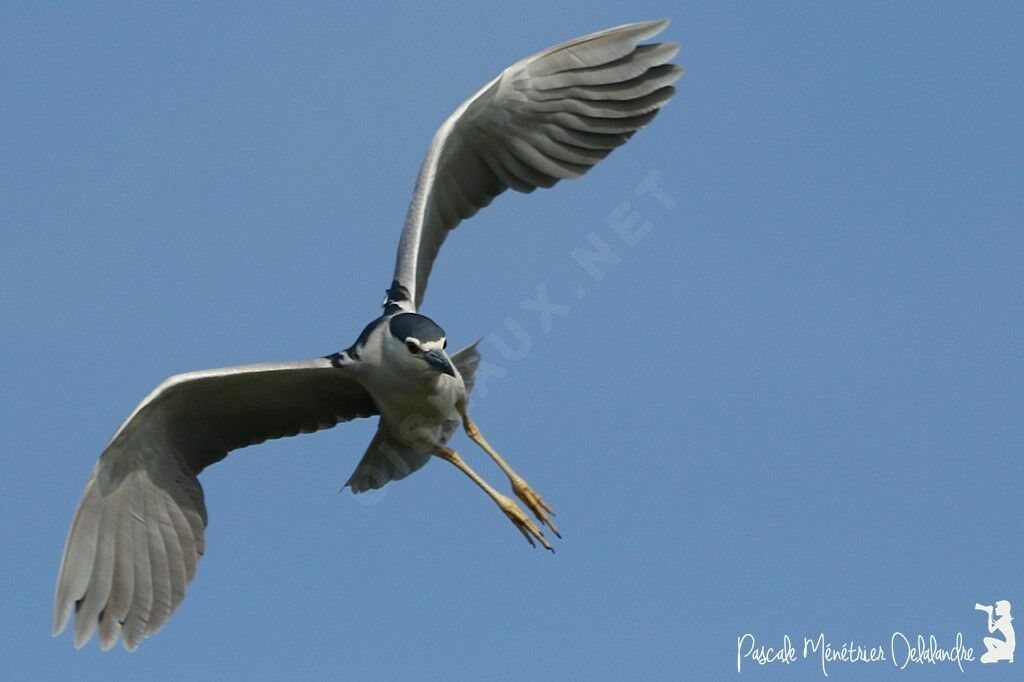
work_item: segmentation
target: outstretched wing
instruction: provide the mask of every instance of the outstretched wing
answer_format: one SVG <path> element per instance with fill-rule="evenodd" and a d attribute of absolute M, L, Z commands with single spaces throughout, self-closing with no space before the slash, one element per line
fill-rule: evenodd
<path fill-rule="evenodd" d="M 301 362 L 253 365 L 186 373 L 167 379 L 140 404 L 119 429 L 96 464 L 78 506 L 65 545 L 56 589 L 53 634 L 61 633 L 75 610 L 74 643 L 81 648 L 99 624 L 101 648 L 111 649 L 120 634 L 126 649 L 135 650 L 142 637 L 157 633 L 182 600 L 204 550 L 205 508 L 198 472 L 225 457 L 229 451 L 272 439 L 330 428 L 343 421 L 378 414 L 369 393 L 345 370 L 325 358 Z"/>
<path fill-rule="evenodd" d="M 523 192 L 554 185 L 558 180 L 579 177 L 654 118 L 659 109 L 675 94 L 672 86 L 683 70 L 677 65 L 667 63 L 680 49 L 675 43 L 639 44 L 662 31 L 668 22 L 660 20 L 617 27 L 560 44 L 514 64 L 460 106 L 435 134 L 420 171 L 399 245 L 394 280 L 389 296 L 394 300 L 410 300 L 419 308 L 433 262 L 448 232 L 508 188 Z"/>

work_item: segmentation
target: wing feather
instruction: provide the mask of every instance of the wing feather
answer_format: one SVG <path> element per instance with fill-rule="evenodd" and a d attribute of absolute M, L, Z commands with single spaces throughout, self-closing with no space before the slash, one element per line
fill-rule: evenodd
<path fill-rule="evenodd" d="M 514 64 L 461 105 L 439 129 L 430 146 L 419 174 L 399 245 L 394 280 L 411 293 L 416 307 L 421 304 L 432 265 L 448 232 L 508 188 L 525 193 L 583 175 L 613 149 L 625 143 L 635 131 L 649 123 L 675 92 L 672 86 L 683 70 L 670 62 L 680 49 L 676 43 L 639 44 L 662 31 L 668 21 L 651 21 L 618 27 L 562 43 Z"/>
<path fill-rule="evenodd" d="M 134 566 L 132 532 L 133 519 L 132 514 L 131 485 L 126 485 L 118 493 L 124 496 L 119 506 L 117 533 L 115 540 L 115 562 L 111 592 L 99 624 L 101 648 L 105 651 L 113 647 L 121 631 L 121 624 L 125 619 L 130 606 L 134 583 Z"/>
<path fill-rule="evenodd" d="M 106 605 L 110 592 L 112 582 L 114 563 L 114 544 L 113 540 L 116 536 L 117 507 L 113 505 L 102 505 L 91 564 L 90 579 L 83 596 L 75 603 L 76 617 L 74 636 L 75 648 L 80 648 L 91 636 L 98 622 L 98 617 Z"/>
<path fill-rule="evenodd" d="M 130 652 L 136 649 L 147 631 L 148 620 L 153 601 L 153 592 L 152 577 L 149 558 L 150 554 L 146 517 L 146 507 L 147 487 L 141 480 L 142 472 L 128 483 L 135 488 L 135 503 L 132 509 L 132 516 L 134 588 L 122 635 L 124 648 Z"/>
<path fill-rule="evenodd" d="M 146 532 L 149 552 L 149 565 L 151 577 L 153 598 L 147 622 L 147 632 L 157 632 L 163 625 L 170 614 L 171 592 L 167 551 L 159 527 L 158 519 L 160 503 L 158 491 L 152 489 L 147 491 L 145 506 Z"/>

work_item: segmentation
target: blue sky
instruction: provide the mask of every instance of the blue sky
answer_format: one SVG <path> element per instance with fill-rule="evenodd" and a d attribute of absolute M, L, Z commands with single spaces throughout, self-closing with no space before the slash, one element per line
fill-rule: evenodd
<path fill-rule="evenodd" d="M 985 620 L 972 606 L 1006 598 L 1024 609 L 1020 563 L 1024 428 L 1024 172 L 1021 127 L 1024 12 L 1018 4 L 636 3 L 454 5 L 212 4 L 168 8 L 6 3 L 0 10 L 0 302 L 0 398 L 7 469 L 1 488 L 0 662 L 10 679 L 215 678 L 472 679 L 702 679 L 736 676 L 736 638 L 747 632 L 775 647 L 785 634 L 888 646 L 892 633 L 935 635 L 948 648 L 959 631 L 979 656 Z M 554 507 L 565 537 L 554 556 L 530 549 L 484 494 L 439 461 L 372 496 L 337 494 L 373 433 L 369 421 L 237 452 L 202 475 L 210 517 L 208 551 L 184 603 L 162 632 L 131 655 L 49 638 L 53 584 L 67 527 L 91 466 L 120 421 L 163 377 L 190 369 L 319 356 L 347 346 L 378 310 L 416 170 L 435 127 L 467 96 L 509 63 L 556 42 L 627 21 L 672 17 L 666 38 L 683 43 L 680 93 L 654 123 L 582 180 L 528 196 L 502 196 L 447 241 L 423 308 L 459 346 L 477 339 L 493 373 L 471 405 L 484 434 Z M 834 664 L 829 678 L 962 679 L 955 665 Z M 744 663 L 741 679 L 823 679 L 813 659 L 785 666 Z M 596 238 L 612 246 L 616 258 L 595 279 L 572 257 Z M 461 435 L 454 443 L 487 479 L 504 490 L 505 480 Z M 969 665 L 970 676 L 1010 680 L 1018 664 Z M 546 321 L 529 307 L 541 291 L 565 312 Z M 625 219 L 646 228 L 631 246 L 613 228 Z"/>

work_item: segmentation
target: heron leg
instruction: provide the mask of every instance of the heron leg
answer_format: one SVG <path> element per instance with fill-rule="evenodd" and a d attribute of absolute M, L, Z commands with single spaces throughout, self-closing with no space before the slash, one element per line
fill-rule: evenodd
<path fill-rule="evenodd" d="M 494 500 L 501 510 L 512 522 L 533 547 L 537 546 L 535 540 L 540 542 L 545 548 L 554 552 L 553 548 L 536 524 L 523 512 L 513 500 L 499 493 L 485 481 L 470 467 L 461 458 L 456 451 L 443 445 L 437 445 L 434 454 L 451 463 L 470 478 Z"/>
<path fill-rule="evenodd" d="M 508 477 L 514 493 L 535 515 L 542 523 L 548 526 L 557 537 L 561 538 L 560 532 L 550 518 L 554 513 L 551 508 L 527 482 L 510 467 L 484 437 L 475 423 L 469 416 L 464 406 L 460 411 L 464 429 L 468 436 L 489 455 Z"/>

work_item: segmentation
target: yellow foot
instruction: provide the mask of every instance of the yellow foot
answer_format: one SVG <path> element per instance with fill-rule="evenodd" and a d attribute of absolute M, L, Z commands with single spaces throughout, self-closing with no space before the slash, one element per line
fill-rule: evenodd
<path fill-rule="evenodd" d="M 536 547 L 536 541 L 539 541 L 543 547 L 553 552 L 553 548 L 536 524 L 523 512 L 513 500 L 504 496 L 499 496 L 497 501 L 500 508 L 523 535 L 532 546 Z"/>
<path fill-rule="evenodd" d="M 548 526 L 557 537 L 561 538 L 559 531 L 549 517 L 554 515 L 554 513 L 548 504 L 521 478 L 515 478 L 512 482 L 512 487 L 515 494 L 534 514 L 542 523 Z"/>

